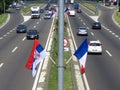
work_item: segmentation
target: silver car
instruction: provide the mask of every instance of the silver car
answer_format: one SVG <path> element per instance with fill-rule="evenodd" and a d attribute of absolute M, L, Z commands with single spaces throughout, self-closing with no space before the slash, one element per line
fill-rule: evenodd
<path fill-rule="evenodd" d="M 86 35 L 87 37 L 88 33 L 88 28 L 84 26 L 80 27 L 79 26 L 77 33 L 77 35 Z"/>

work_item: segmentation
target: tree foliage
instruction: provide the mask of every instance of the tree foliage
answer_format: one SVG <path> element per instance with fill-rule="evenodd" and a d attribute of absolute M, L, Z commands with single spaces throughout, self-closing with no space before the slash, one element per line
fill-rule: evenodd
<path fill-rule="evenodd" d="M 0 0 L 0 14 L 3 13 L 4 9 L 4 1 L 5 3 L 5 9 L 8 9 L 10 4 L 15 0 Z"/>

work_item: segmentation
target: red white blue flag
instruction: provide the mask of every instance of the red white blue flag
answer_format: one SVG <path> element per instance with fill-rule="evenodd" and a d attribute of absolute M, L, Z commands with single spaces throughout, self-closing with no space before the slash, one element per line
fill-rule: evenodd
<path fill-rule="evenodd" d="M 36 74 L 36 68 L 37 66 L 40 62 L 42 60 L 47 56 L 47 53 L 41 45 L 37 39 L 35 39 L 34 42 L 31 53 L 30 54 L 30 55 L 26 64 L 26 68 L 32 70 L 32 76 L 34 77 Z"/>
<path fill-rule="evenodd" d="M 82 75 L 85 71 L 85 65 L 87 57 L 88 49 L 88 42 L 86 38 L 75 52 L 74 54 L 79 61 L 81 65 L 81 73 Z"/>
<path fill-rule="evenodd" d="M 64 12 L 69 16 L 70 16 L 70 13 L 68 7 L 67 7 Z"/>

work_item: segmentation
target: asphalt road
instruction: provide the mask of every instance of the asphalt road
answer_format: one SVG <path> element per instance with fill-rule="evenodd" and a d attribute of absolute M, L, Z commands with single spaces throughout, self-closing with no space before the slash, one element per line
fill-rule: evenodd
<path fill-rule="evenodd" d="M 12 10 L 11 12 L 11 16 L 10 20 L 7 24 L 7 25 L 0 29 L 0 49 L 0 90 L 31 90 L 32 86 L 33 88 L 34 78 L 33 79 L 32 74 L 31 70 L 27 70 L 25 67 L 25 65 L 29 56 L 33 44 L 33 40 L 26 40 L 26 33 L 22 34 L 17 34 L 15 30 L 15 27 L 19 24 L 23 22 L 23 18 L 20 13 L 19 10 Z M 42 46 L 44 47 L 46 43 L 48 35 L 52 21 L 52 19 L 48 20 L 45 20 L 41 17 L 43 17 L 43 14 L 42 14 L 40 19 L 31 19 L 24 23 L 28 28 L 29 29 L 34 28 L 38 30 L 39 32 L 39 40 Z"/>
<path fill-rule="evenodd" d="M 103 54 L 101 55 L 88 55 L 86 65 L 86 75 L 90 89 L 91 90 L 120 90 L 120 84 L 119 86 L 120 80 L 120 69 L 119 71 L 120 65 L 119 66 L 120 60 L 119 62 L 120 55 L 119 57 L 120 49 L 120 41 L 119 36 L 120 38 L 119 28 L 114 24 L 113 23 L 110 15 L 111 15 L 112 12 L 110 10 L 103 7 L 101 7 L 102 12 L 101 15 L 100 19 L 102 23 L 102 27 L 103 26 L 101 30 L 93 30 L 91 27 L 93 20 L 89 17 L 83 13 L 79 14 L 74 17 L 69 17 L 69 18 L 74 36 L 77 46 L 79 46 L 84 39 L 87 38 L 89 39 L 87 40 L 100 40 L 102 42 L 103 50 Z M 78 36 L 76 35 L 77 31 L 77 29 L 75 29 L 79 27 L 80 26 L 87 26 L 89 28 L 89 32 L 88 36 Z M 107 15 L 108 15 L 108 17 L 104 16 Z"/>

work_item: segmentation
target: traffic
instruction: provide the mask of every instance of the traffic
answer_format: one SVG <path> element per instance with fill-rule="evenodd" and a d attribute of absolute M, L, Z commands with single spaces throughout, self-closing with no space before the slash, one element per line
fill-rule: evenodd
<path fill-rule="evenodd" d="M 39 67 L 45 65 L 47 60 L 39 65 L 35 70 L 38 70 L 35 78 L 33 78 L 31 74 L 31 70 L 25 69 L 26 60 L 27 60 L 30 54 L 34 40 L 39 40 L 41 45 L 51 54 L 55 53 L 56 55 L 58 54 L 48 48 L 52 47 L 53 49 L 55 43 L 58 43 L 57 38 L 53 38 L 54 35 L 56 35 L 58 30 L 55 29 L 56 22 L 55 21 L 58 17 L 59 10 L 58 8 L 58 4 L 53 2 L 47 2 L 31 6 L 26 14 L 23 14 L 22 11 L 23 9 L 31 4 L 29 0 L 28 2 L 21 2 L 24 4 L 19 4 L 13 3 L 13 6 L 10 5 L 10 16 L 8 22 L 4 26 L 0 28 L 0 50 L 1 48 L 0 55 L 0 72 L 1 70 L 0 77 L 0 90 L 35 90 L 41 88 L 49 88 L 49 80 L 47 81 L 46 79 L 50 78 L 50 71 L 46 71 L 52 67 L 43 68 Z M 64 9 L 64 19 L 67 23 L 67 29 L 65 28 L 64 32 L 68 31 L 65 37 L 65 43 L 66 41 L 68 49 L 64 52 L 74 53 L 73 51 L 77 50 L 77 49 L 86 38 L 88 41 L 88 50 L 85 68 L 85 73 L 81 79 L 82 74 L 80 72 L 80 68 L 78 64 L 78 60 L 74 60 L 74 58 L 70 58 L 74 65 L 79 67 L 72 67 L 76 73 L 72 73 L 76 79 L 80 79 L 75 83 L 76 87 L 72 84 L 69 90 L 78 90 L 77 87 L 85 90 L 82 88 L 87 88 L 87 90 L 120 90 L 119 82 L 120 83 L 119 57 L 120 41 L 120 35 L 119 26 L 116 25 L 112 18 L 112 16 L 114 9 L 109 8 L 108 5 L 104 5 L 96 3 L 88 3 L 93 5 L 96 10 L 96 4 L 102 12 L 100 13 L 92 12 L 88 9 L 81 3 L 75 2 L 74 0 L 70 0 L 68 4 L 67 0 Z M 50 58 L 49 62 L 50 61 L 55 64 L 56 62 Z M 56 82 L 53 86 L 50 87 L 57 87 Z M 65 71 L 69 67 L 65 66 Z M 51 43 L 50 47 L 47 46 Z M 52 42 L 52 38 L 53 40 L 55 42 Z M 36 78 L 38 79 L 36 83 Z M 69 63 L 66 60 L 64 61 Z M 45 76 L 47 77 L 45 80 Z M 82 82 L 79 80 L 83 80 Z M 68 71 L 72 72 L 71 70 Z M 41 68 L 41 70 L 38 69 Z"/>

